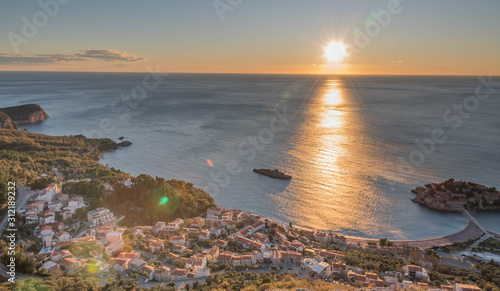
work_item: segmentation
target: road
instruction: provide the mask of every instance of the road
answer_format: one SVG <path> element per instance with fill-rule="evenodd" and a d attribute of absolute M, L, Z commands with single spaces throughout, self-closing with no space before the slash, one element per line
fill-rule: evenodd
<path fill-rule="evenodd" d="M 17 211 L 22 208 L 28 199 L 31 195 L 31 192 L 28 187 L 23 187 L 22 185 L 18 184 L 17 190 L 16 207 L 16 211 Z M 3 232 L 3 231 L 7 224 L 8 218 L 7 214 L 6 216 L 0 223 L 0 236 Z"/>
<path fill-rule="evenodd" d="M 22 208 L 27 201 L 33 193 L 28 187 L 24 187 L 18 183 L 17 191 L 16 204 L 16 211 Z M 10 275 L 6 274 L 9 272 L 8 268 L 4 265 L 0 263 L 0 273 L 3 277 L 10 278 Z M 29 278 L 37 278 L 39 277 L 16 273 L 16 281 L 23 280 Z M 8 220 L 7 214 L 0 223 L 0 237 L 3 232 Z"/>

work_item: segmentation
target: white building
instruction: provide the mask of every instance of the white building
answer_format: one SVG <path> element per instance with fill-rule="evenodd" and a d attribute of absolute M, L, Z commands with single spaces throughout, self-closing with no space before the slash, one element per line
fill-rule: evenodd
<path fill-rule="evenodd" d="M 114 222 L 115 218 L 113 214 L 109 209 L 101 207 L 102 208 L 97 208 L 94 210 L 89 211 L 87 214 L 88 219 L 90 223 L 90 227 L 94 228 L 98 226 L 107 224 L 111 222 Z"/>
<path fill-rule="evenodd" d="M 49 184 L 46 188 L 42 190 L 38 197 L 38 200 L 42 200 L 46 202 L 51 202 L 54 198 L 56 194 L 60 192 L 58 187 L 57 184 L 53 183 L 51 184 Z"/>

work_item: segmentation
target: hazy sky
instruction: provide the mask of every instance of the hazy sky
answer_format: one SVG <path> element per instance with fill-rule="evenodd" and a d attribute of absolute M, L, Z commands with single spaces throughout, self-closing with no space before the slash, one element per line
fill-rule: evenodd
<path fill-rule="evenodd" d="M 95 71 L 145 71 L 147 67 L 159 67 L 161 72 L 308 73 L 416 74 L 489 74 L 500 75 L 500 1 L 446 0 L 400 0 L 400 5 L 392 0 L 341 1 L 285 0 L 188 0 L 176 1 L 154 0 L 147 1 L 129 0 L 53 0 L 27 1 L 3 1 L 0 5 L 0 70 Z M 348 56 L 341 64 L 326 64 L 323 49 L 331 41 L 341 41 L 347 46 Z M 50 3 L 47 13 L 38 3 Z M 383 15 L 377 20 L 376 13 Z"/>

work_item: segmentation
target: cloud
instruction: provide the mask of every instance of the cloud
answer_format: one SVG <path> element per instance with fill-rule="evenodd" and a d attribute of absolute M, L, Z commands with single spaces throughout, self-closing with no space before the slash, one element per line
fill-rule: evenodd
<path fill-rule="evenodd" d="M 82 53 L 75 55 L 80 57 L 94 59 L 98 59 L 104 61 L 115 61 L 134 62 L 141 61 L 145 58 L 139 58 L 133 53 L 122 52 L 115 50 L 81 50 Z"/>
<path fill-rule="evenodd" d="M 123 62 L 127 63 L 143 61 L 145 59 L 139 57 L 133 53 L 123 52 L 115 50 L 80 50 L 80 52 L 72 55 L 62 54 L 42 54 L 30 56 L 25 56 L 13 54 L 0 53 L 0 65 L 4 64 L 19 65 L 42 64 L 59 64 L 71 62 L 97 61 L 112 62 Z"/>

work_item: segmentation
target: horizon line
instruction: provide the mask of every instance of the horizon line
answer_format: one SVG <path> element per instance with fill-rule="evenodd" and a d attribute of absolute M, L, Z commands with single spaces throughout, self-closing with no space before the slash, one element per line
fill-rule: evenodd
<path fill-rule="evenodd" d="M 500 75 L 488 74 L 398 74 L 382 73 L 378 74 L 362 73 L 241 73 L 235 72 L 231 73 L 209 72 L 154 72 L 154 73 L 142 71 L 46 71 L 40 70 L 32 71 L 14 70 L 16 71 L 8 70 L 0 70 L 0 72 L 19 73 L 115 73 L 130 74 L 137 73 L 160 74 L 196 74 L 229 75 L 316 75 L 320 76 L 335 75 L 340 76 L 344 75 L 349 76 L 451 76 L 465 76 L 463 77 L 472 76 L 489 76 L 500 77 Z"/>

